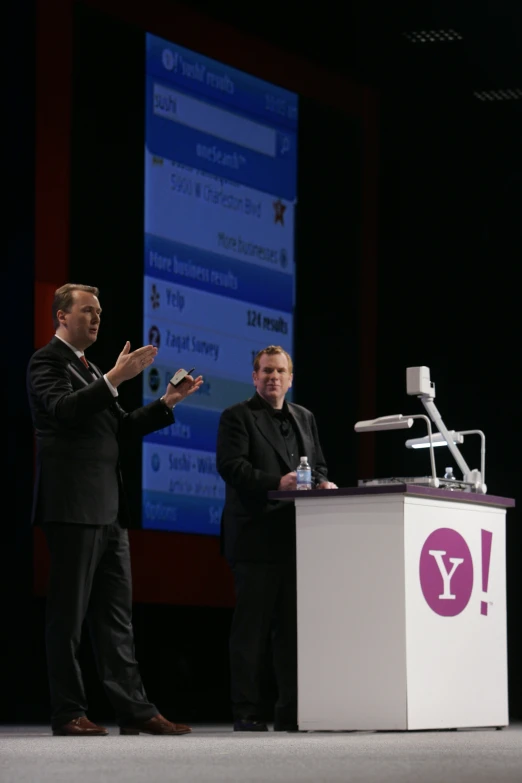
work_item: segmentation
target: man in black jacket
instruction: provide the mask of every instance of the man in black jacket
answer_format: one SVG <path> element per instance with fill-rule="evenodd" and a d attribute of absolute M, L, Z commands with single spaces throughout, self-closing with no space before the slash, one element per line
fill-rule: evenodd
<path fill-rule="evenodd" d="M 256 355 L 252 379 L 257 393 L 251 398 L 224 410 L 220 418 L 217 446 L 217 469 L 226 484 L 226 497 L 222 519 L 222 542 L 224 554 L 234 574 L 236 602 L 230 637 L 231 696 L 235 731 L 267 731 L 267 725 L 260 719 L 262 662 L 271 636 L 274 669 L 278 690 L 274 726 L 275 730 L 295 730 L 297 726 L 297 638 L 296 615 L 295 513 L 292 501 L 275 501 L 268 498 L 269 490 L 296 490 L 296 469 L 301 455 L 306 455 L 312 468 L 314 488 L 337 488 L 328 478 L 314 415 L 301 406 L 286 402 L 285 397 L 292 383 L 292 359 L 281 346 L 268 346 Z"/>
<path fill-rule="evenodd" d="M 108 730 L 91 722 L 86 716 L 87 704 L 77 657 L 83 622 L 87 619 L 99 675 L 116 713 L 121 734 L 182 734 L 190 732 L 189 727 L 166 720 L 147 698 L 134 654 L 130 560 L 125 501 L 119 465 L 119 440 L 123 435 L 143 436 L 174 422 L 172 407 L 201 387 L 202 379 L 188 376 L 176 387 L 169 384 L 163 398 L 127 414 L 117 402 L 119 384 L 135 377 L 153 362 L 158 349 L 149 344 L 132 352 L 127 341 L 113 368 L 105 375 L 85 358 L 84 351 L 97 340 L 101 312 L 97 287 L 67 284 L 56 290 L 51 311 L 56 332 L 51 341 L 32 355 L 27 372 L 27 389 L 36 438 L 36 471 L 32 522 L 43 527 L 50 553 L 50 578 L 46 608 L 46 645 L 53 735 L 105 736 Z"/>

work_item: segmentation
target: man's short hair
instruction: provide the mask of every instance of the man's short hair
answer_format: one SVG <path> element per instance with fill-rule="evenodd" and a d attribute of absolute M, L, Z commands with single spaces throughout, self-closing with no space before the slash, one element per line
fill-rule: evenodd
<path fill-rule="evenodd" d="M 96 286 L 91 286 L 80 284 L 68 283 L 55 290 L 52 306 L 52 315 L 54 328 L 57 329 L 59 324 L 57 313 L 60 309 L 66 312 L 70 312 L 72 306 L 74 301 L 74 295 L 76 291 L 80 291 L 90 293 L 98 298 L 99 290 Z"/>
<path fill-rule="evenodd" d="M 292 375 L 293 369 L 293 364 L 292 359 L 289 353 L 280 346 L 270 345 L 265 348 L 259 351 L 256 355 L 254 359 L 253 366 L 255 372 L 259 371 L 261 357 L 264 355 L 272 356 L 273 355 L 282 354 L 286 356 L 288 361 L 289 371 Z"/>

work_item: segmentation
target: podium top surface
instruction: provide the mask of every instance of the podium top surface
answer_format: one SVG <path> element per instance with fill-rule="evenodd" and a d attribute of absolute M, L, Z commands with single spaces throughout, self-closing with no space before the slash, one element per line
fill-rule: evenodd
<path fill-rule="evenodd" d="M 311 498 L 341 497 L 371 495 L 395 495 L 400 494 L 404 495 L 445 500 L 450 500 L 454 502 L 460 502 L 509 508 L 515 506 L 515 499 L 464 491 L 430 487 L 414 484 L 398 483 L 387 485 L 352 487 L 325 490 L 315 489 L 304 491 L 300 490 L 282 491 L 272 491 L 267 494 L 269 498 L 275 500 L 289 500 Z"/>

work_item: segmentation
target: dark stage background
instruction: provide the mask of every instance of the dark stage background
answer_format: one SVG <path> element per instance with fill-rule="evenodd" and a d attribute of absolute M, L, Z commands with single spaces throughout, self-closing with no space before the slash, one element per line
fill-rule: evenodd
<path fill-rule="evenodd" d="M 405 367 L 426 364 L 436 385 L 436 402 L 449 428 L 485 430 L 487 441 L 487 482 L 490 493 L 515 498 L 518 506 L 507 514 L 508 639 L 511 720 L 522 719 L 520 608 L 521 604 L 520 415 L 521 344 L 519 274 L 522 255 L 521 74 L 521 13 L 516 2 L 423 2 L 326 4 L 309 16 L 269 1 L 252 16 L 236 1 L 217 11 L 215 3 L 151 0 L 139 11 L 118 0 L 44 0 L 12 4 L 10 22 L 7 214 L 9 279 L 4 348 L 8 398 L 7 486 L 4 494 L 1 609 L 3 695 L 0 720 L 12 722 L 45 722 L 49 718 L 44 645 L 46 552 L 29 526 L 34 443 L 25 392 L 25 368 L 31 352 L 51 336 L 50 303 L 54 289 L 71 278 L 101 286 L 105 317 L 96 356 L 105 368 L 113 362 L 128 328 L 139 337 L 140 324 L 120 321 L 122 286 L 134 288 L 127 264 L 109 275 L 98 237 L 105 236 L 107 254 L 130 209 L 136 217 L 137 236 L 127 232 L 128 258 L 138 249 L 136 276 L 141 276 L 141 185 L 135 174 L 142 161 L 141 128 L 121 134 L 121 127 L 101 127 L 87 108 L 104 98 L 95 87 L 102 68 L 101 52 L 92 51 L 88 70 L 82 55 L 94 35 L 101 41 L 107 30 L 120 31 L 123 49 L 112 65 L 133 69 L 135 62 L 125 59 L 124 41 L 146 29 L 301 93 L 307 130 L 300 154 L 295 398 L 315 411 L 333 480 L 344 487 L 370 476 L 413 475 L 427 473 L 427 455 L 405 450 L 401 434 L 354 435 L 355 420 L 389 414 L 423 412 L 418 400 L 405 395 Z M 230 578 L 215 539 L 135 530 L 132 534 L 137 654 L 148 693 L 164 714 L 191 721 L 229 721 L 227 639 L 233 601 Z M 92 719 L 111 720 L 111 711 L 97 680 L 88 643 L 82 651 Z M 110 142 L 103 153 L 113 160 L 111 179 L 100 189 L 94 164 L 99 161 L 101 132 Z M 456 30 L 461 38 L 413 44 L 404 31 Z M 109 210 L 122 188 L 128 192 L 125 215 Z M 470 464 L 478 462 L 478 445 L 471 439 L 463 453 Z M 334 276 L 321 272 L 321 257 L 338 259 Z M 325 369 L 319 382 L 309 383 L 309 360 Z M 342 188 L 331 172 L 351 175 L 352 190 Z M 333 153 L 345 139 L 350 141 L 341 160 Z M 519 98 L 490 96 L 511 88 Z M 440 476 L 445 456 L 437 455 Z M 138 402 L 129 389 L 127 404 Z"/>

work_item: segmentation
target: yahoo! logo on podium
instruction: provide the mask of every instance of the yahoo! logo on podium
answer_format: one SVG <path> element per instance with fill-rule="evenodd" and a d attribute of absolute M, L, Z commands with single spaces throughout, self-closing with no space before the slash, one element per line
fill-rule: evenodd
<path fill-rule="evenodd" d="M 448 528 L 441 528 L 432 532 L 424 543 L 420 557 L 419 569 L 421 588 L 426 601 L 432 610 L 442 616 L 450 617 L 460 614 L 468 604 L 473 590 L 474 578 L 473 562 L 470 550 L 464 538 L 455 530 Z M 481 533 L 482 555 L 482 589 L 485 594 L 488 588 L 492 533 L 483 529 Z M 481 600 L 480 614 L 487 615 L 488 603 Z"/>

